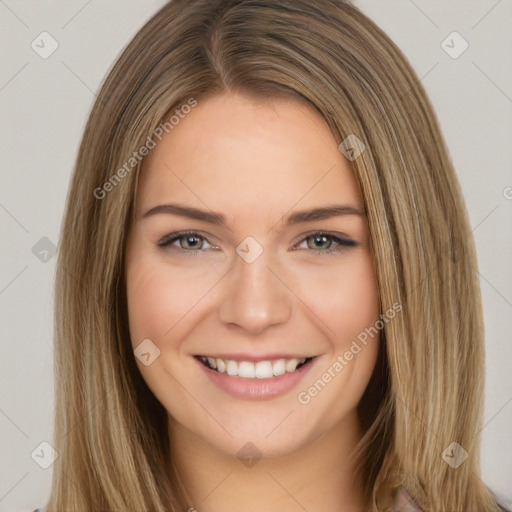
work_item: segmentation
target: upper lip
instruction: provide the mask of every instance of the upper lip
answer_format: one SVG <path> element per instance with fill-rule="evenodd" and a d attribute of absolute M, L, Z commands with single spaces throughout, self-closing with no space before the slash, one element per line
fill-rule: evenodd
<path fill-rule="evenodd" d="M 201 356 L 206 357 L 210 357 L 215 359 L 232 360 L 240 362 L 242 361 L 253 362 L 273 360 L 286 359 L 306 359 L 311 358 L 316 356 L 308 355 L 286 354 L 281 353 L 265 354 L 260 355 L 248 354 L 219 354 L 203 353 L 201 354 L 197 354 L 196 358 Z"/>

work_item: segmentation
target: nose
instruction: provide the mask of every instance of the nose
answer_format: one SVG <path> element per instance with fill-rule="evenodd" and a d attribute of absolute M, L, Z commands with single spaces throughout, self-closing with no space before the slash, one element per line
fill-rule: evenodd
<path fill-rule="evenodd" d="M 283 323 L 290 319 L 293 294 L 287 286 L 285 277 L 281 267 L 270 258 L 269 251 L 264 251 L 257 259 L 249 263 L 237 255 L 235 257 L 234 266 L 227 276 L 224 285 L 224 290 L 220 299 L 219 318 L 223 323 L 236 325 L 253 334 L 259 334 L 269 327 Z"/>

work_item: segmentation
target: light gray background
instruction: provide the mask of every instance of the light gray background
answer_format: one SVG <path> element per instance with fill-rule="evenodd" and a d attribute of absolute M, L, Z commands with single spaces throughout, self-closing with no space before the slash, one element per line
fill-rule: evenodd
<path fill-rule="evenodd" d="M 0 213 L 1 245 L 0 289 L 1 346 L 0 367 L 0 511 L 30 510 L 47 503 L 52 468 L 41 469 L 30 456 L 42 441 L 51 441 L 53 392 L 52 357 L 52 303 L 55 256 L 44 264 L 31 250 L 43 236 L 57 246 L 67 188 L 82 131 L 100 82 L 125 44 L 165 1 L 82 0 L 78 1 L 0 0 L 0 31 L 2 54 L 0 77 L 1 147 Z M 483 481 L 512 503 L 512 271 L 512 58 L 512 6 L 509 0 L 453 1 L 433 0 L 358 0 L 353 2 L 379 24 L 407 55 L 434 104 L 466 198 L 477 245 L 486 323 L 487 373 L 482 458 Z M 440 43 L 455 30 L 470 44 L 468 50 L 455 60 L 444 51 Z M 60 46 L 51 56 L 43 60 L 30 46 L 43 30 L 49 32 Z"/>

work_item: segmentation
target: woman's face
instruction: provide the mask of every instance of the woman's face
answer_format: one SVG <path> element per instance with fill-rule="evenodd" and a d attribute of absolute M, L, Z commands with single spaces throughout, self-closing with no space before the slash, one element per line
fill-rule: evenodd
<path fill-rule="evenodd" d="M 146 158 L 136 201 L 136 221 L 130 230 L 126 258 L 126 277 L 130 335 L 138 367 L 149 387 L 168 412 L 171 427 L 233 456 L 249 442 L 266 456 L 279 456 L 303 448 L 325 432 L 355 424 L 356 407 L 371 377 L 378 350 L 378 335 L 361 342 L 363 333 L 379 320 L 378 294 L 363 203 L 349 161 L 344 158 L 323 119 L 311 107 L 293 100 L 277 100 L 265 104 L 243 96 L 222 94 L 201 100 L 162 139 Z M 336 206 L 337 213 L 323 211 Z"/>

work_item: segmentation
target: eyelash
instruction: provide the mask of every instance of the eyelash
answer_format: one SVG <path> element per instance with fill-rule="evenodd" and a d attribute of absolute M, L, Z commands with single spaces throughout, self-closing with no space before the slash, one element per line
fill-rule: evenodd
<path fill-rule="evenodd" d="M 310 238 L 314 237 L 323 236 L 330 240 L 335 242 L 338 245 L 328 249 L 315 251 L 314 248 L 310 250 L 318 255 L 334 255 L 341 252 L 346 248 L 354 247 L 358 245 L 355 241 L 330 234 L 321 231 L 317 231 L 309 234 L 302 239 L 299 243 L 303 242 Z M 172 233 L 167 235 L 157 242 L 157 245 L 163 249 L 170 247 L 174 242 L 187 237 L 195 237 L 199 239 L 202 239 L 210 243 L 206 237 L 195 231 L 182 231 L 184 232 Z M 187 250 L 177 246 L 176 250 L 182 251 L 194 256 L 198 253 L 204 251 L 203 249 Z"/>

